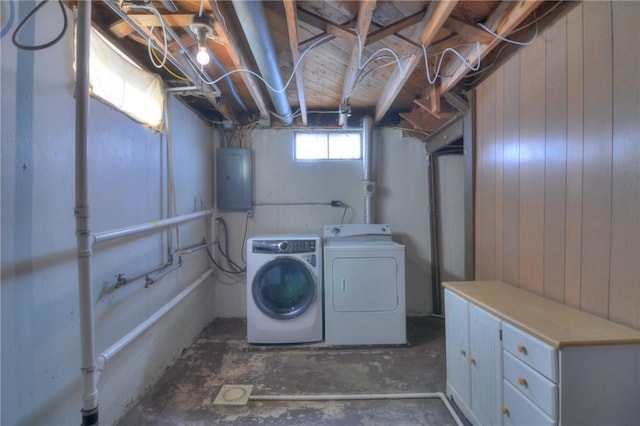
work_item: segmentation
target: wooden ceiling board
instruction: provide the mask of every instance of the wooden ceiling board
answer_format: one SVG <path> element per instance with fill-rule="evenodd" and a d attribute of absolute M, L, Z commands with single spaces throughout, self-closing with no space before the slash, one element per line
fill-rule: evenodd
<path fill-rule="evenodd" d="M 433 86 L 427 80 L 420 42 L 428 43 L 430 69 L 434 69 L 444 48 L 454 48 L 467 56 L 473 56 L 471 41 L 480 40 L 484 49 L 481 56 L 487 60 L 488 71 L 468 79 L 459 59 L 448 52 L 443 59 L 443 70 L 438 83 L 461 96 L 492 71 L 491 63 L 518 49 L 495 40 L 476 25 L 480 22 L 495 26 L 497 30 L 508 34 L 524 22 L 532 22 L 534 12 L 545 13 L 551 9 L 553 13 L 540 22 L 540 30 L 568 7 L 563 3 L 554 11 L 555 2 L 535 0 L 512 1 L 484 0 L 439 1 L 435 0 L 402 1 L 378 0 L 372 10 L 363 9 L 363 2 L 331 0 L 287 0 L 297 16 L 294 28 L 289 27 L 284 3 L 279 0 L 263 2 L 282 78 L 286 82 L 293 71 L 296 60 L 312 42 L 319 42 L 304 57 L 299 74 L 285 91 L 293 110 L 304 105 L 310 110 L 337 111 L 343 98 L 347 98 L 352 109 L 375 116 L 378 123 L 396 123 L 400 121 L 399 113 L 410 113 L 416 106 L 413 101 L 424 97 Z M 257 72 L 257 66 L 230 1 L 204 0 L 204 12 L 214 17 L 214 34 L 221 39 L 221 44 L 209 39 L 210 50 L 228 71 L 246 67 Z M 229 78 L 249 111 L 245 112 L 234 98 L 225 78 L 218 83 L 223 95 L 223 112 L 211 112 L 215 106 L 203 100 L 190 98 L 189 102 L 205 116 L 215 121 L 222 115 L 235 117 L 245 124 L 256 117 L 270 117 L 273 106 L 263 83 L 246 73 L 233 73 Z M 177 84 L 167 71 L 154 69 L 149 62 L 146 42 L 101 1 L 96 0 L 92 18 L 95 25 L 105 31 L 114 30 L 112 40 L 144 67 L 161 75 L 169 86 Z M 201 0 L 176 0 L 177 12 L 168 12 L 160 1 L 151 2 L 190 49 L 194 49 L 195 42 L 189 28 L 191 16 L 200 10 Z M 128 12 L 144 28 L 160 25 L 156 16 L 132 7 Z M 408 74 L 399 80 L 398 64 L 387 49 L 393 51 L 403 63 Z M 446 14 L 435 14 L 436 19 L 421 20 L 428 8 L 446 10 Z M 355 30 L 359 26 L 365 45 L 361 52 L 357 48 Z M 213 63 L 205 68 L 211 76 L 220 76 L 221 72 Z M 421 120 L 419 112 L 405 116 L 423 124 L 434 120 Z M 369 25 L 363 28 L 361 13 L 371 13 Z M 365 67 L 361 67 L 373 54 L 378 55 Z M 336 117 L 321 122 L 335 124 Z M 73 6 L 76 1 L 66 0 L 65 4 Z M 178 49 L 172 41 L 174 55 Z M 161 39 L 159 29 L 154 36 Z M 523 31 L 520 39 L 524 38 L 528 31 Z"/>

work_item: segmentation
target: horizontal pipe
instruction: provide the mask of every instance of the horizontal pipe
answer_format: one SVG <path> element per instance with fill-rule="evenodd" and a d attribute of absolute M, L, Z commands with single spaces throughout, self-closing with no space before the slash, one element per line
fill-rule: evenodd
<path fill-rule="evenodd" d="M 150 275 L 145 276 L 145 288 L 147 288 L 158 280 L 178 269 L 182 266 L 182 261 L 180 260 L 177 264 L 169 268 L 164 270 L 154 277 L 148 276 Z"/>
<path fill-rule="evenodd" d="M 142 334 L 191 293 L 198 287 L 214 272 L 214 268 L 209 268 L 192 283 L 161 308 L 148 318 L 96 357 L 96 365 L 99 371 L 103 370 L 109 360 Z"/>
<path fill-rule="evenodd" d="M 204 243 L 199 244 L 187 247 L 187 248 L 177 250 L 176 253 L 181 256 L 182 255 L 187 255 L 209 247 L 215 244 L 216 244 L 216 242 L 212 242 L 208 243 L 204 242 Z"/>
<path fill-rule="evenodd" d="M 164 228 L 173 225 L 179 224 L 197 219 L 214 213 L 212 209 L 206 210 L 165 219 L 131 226 L 114 230 L 97 233 L 93 234 L 95 245 L 108 241 L 138 234 L 151 230 Z"/>
<path fill-rule="evenodd" d="M 250 395 L 249 399 L 255 401 L 328 401 L 351 400 L 359 400 L 408 399 L 433 399 L 438 398 L 442 400 L 458 426 L 463 426 L 463 423 L 455 411 L 444 393 L 440 392 L 432 392 L 430 393 L 412 393 L 372 394 L 321 394 L 299 395 Z"/>

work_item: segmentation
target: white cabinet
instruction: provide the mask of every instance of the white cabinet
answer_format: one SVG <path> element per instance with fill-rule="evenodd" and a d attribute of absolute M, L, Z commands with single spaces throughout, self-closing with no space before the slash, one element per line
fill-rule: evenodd
<path fill-rule="evenodd" d="M 445 291 L 445 312 L 456 313 L 447 317 L 446 327 L 447 371 L 447 394 L 454 399 L 464 413 L 474 424 L 497 425 L 501 422 L 500 404 L 502 399 L 502 380 L 500 332 L 500 320 L 451 292 Z"/>
<path fill-rule="evenodd" d="M 595 425 L 640 425 L 640 332 L 552 301 L 531 293 L 497 281 L 445 283 L 447 394 L 474 425 Z"/>

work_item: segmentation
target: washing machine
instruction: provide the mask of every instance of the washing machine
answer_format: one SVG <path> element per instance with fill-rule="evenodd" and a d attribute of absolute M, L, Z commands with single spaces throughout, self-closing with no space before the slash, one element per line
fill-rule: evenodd
<path fill-rule="evenodd" d="M 294 234 L 290 235 L 260 235 L 250 238 L 247 242 L 247 337 L 249 343 L 262 344 L 303 343 L 322 341 L 323 335 L 322 264 L 322 240 L 319 235 L 307 234 Z"/>
<path fill-rule="evenodd" d="M 324 227 L 324 247 L 325 341 L 327 345 L 364 345 L 387 344 L 406 344 L 405 259 L 404 245 L 393 242 L 389 225 L 371 224 L 350 224 L 346 225 L 328 225 Z"/>

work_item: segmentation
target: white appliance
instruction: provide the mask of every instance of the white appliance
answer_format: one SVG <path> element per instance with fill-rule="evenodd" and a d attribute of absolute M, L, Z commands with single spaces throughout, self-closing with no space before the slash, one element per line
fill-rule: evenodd
<path fill-rule="evenodd" d="M 322 268 L 322 239 L 317 235 L 303 234 L 293 235 L 264 235 L 251 237 L 247 243 L 247 335 L 249 343 L 266 344 L 297 343 L 322 341 L 323 335 Z"/>
<path fill-rule="evenodd" d="M 393 241 L 389 225 L 372 224 L 328 225 L 324 227 L 324 247 L 325 339 L 326 345 L 406 344 L 406 315 L 404 246 Z"/>

